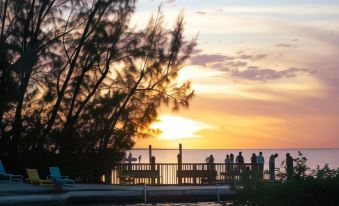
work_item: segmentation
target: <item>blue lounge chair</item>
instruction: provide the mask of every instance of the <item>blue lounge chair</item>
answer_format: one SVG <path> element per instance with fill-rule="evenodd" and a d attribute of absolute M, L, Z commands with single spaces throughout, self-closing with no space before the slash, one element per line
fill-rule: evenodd
<path fill-rule="evenodd" d="M 6 173 L 6 172 L 0 159 L 0 177 L 4 177 L 7 180 L 8 179 L 10 183 L 14 182 L 18 182 L 22 183 L 23 179 L 23 176 L 19 175 L 10 174 Z"/>
<path fill-rule="evenodd" d="M 61 176 L 59 167 L 49 167 L 50 175 L 47 177 L 53 180 L 54 182 L 58 182 L 59 183 L 63 186 L 74 186 L 75 181 L 71 179 L 68 178 L 68 176 Z"/>

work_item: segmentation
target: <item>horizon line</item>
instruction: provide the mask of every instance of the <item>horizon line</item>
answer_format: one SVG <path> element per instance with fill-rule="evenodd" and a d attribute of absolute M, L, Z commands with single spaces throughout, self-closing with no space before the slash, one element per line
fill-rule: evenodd
<path fill-rule="evenodd" d="M 308 148 L 304 147 L 306 148 L 231 148 L 227 149 L 219 148 L 183 148 L 183 150 L 334 150 L 339 149 L 339 147 L 331 147 L 325 148 L 327 147 L 319 148 Z M 177 150 L 180 148 L 152 148 L 152 150 Z M 150 148 L 133 148 L 129 150 L 147 150 Z"/>

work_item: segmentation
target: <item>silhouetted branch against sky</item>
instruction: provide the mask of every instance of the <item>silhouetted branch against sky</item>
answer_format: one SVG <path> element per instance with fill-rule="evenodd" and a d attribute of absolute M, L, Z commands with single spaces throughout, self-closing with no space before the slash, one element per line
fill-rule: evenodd
<path fill-rule="evenodd" d="M 131 0 L 124 1 L 100 0 L 91 2 L 85 1 L 67 1 L 56 5 L 54 1 L 36 1 L 8 2 L 3 10 L 11 15 L 3 15 L 1 46 L 5 48 L 1 57 L 4 64 L 1 65 L 1 94 L 8 95 L 12 92 L 13 97 L 6 99 L 5 104 L 1 104 L 1 155 L 20 155 L 25 152 L 43 152 L 60 155 L 63 164 L 75 154 L 102 153 L 108 152 L 108 156 L 115 154 L 117 149 L 123 151 L 132 147 L 134 143 L 132 137 L 152 135 L 145 132 L 150 129 L 150 124 L 156 120 L 160 107 L 164 105 L 177 110 L 183 107 L 187 108 L 194 94 L 189 81 L 175 82 L 186 61 L 194 50 L 196 39 L 186 40 L 184 33 L 184 13 L 178 13 L 177 20 L 172 28 L 167 26 L 160 8 L 147 24 L 135 29 L 130 21 L 135 11 L 135 1 Z M 19 19 L 11 25 L 12 18 Z"/>

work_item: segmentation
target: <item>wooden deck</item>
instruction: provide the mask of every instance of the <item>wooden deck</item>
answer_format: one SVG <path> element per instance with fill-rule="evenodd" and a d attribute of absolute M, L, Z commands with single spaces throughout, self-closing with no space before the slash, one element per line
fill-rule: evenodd
<path fill-rule="evenodd" d="M 254 179 L 263 178 L 262 172 L 258 171 L 258 165 L 249 163 L 241 164 L 231 163 L 233 164 L 215 163 L 204 164 L 186 163 L 181 164 L 171 163 L 144 164 L 132 164 L 125 163 L 121 164 L 116 164 L 112 171 L 112 184 L 148 184 L 165 185 L 190 184 L 194 185 L 205 184 L 227 184 L 231 182 L 249 181 Z"/>

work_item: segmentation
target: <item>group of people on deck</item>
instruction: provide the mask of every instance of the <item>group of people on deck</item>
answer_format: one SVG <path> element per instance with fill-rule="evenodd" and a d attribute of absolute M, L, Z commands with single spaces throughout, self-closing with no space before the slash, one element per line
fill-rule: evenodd
<path fill-rule="evenodd" d="M 257 172 L 258 172 L 258 177 L 263 178 L 264 170 L 265 159 L 262 152 L 259 152 L 259 154 L 252 153 L 252 155 L 250 159 L 251 163 L 251 170 Z M 245 169 L 241 165 L 245 163 L 244 158 L 242 154 L 242 152 L 239 152 L 234 161 L 234 153 L 226 154 L 226 157 L 224 161 L 226 165 L 228 165 L 237 164 L 239 169 L 241 170 Z M 276 154 L 271 154 L 269 158 L 269 179 L 273 181 L 274 179 L 275 181 L 275 160 L 278 156 L 277 152 Z M 286 174 L 288 179 L 292 177 L 293 175 L 293 163 L 294 159 L 292 157 L 288 152 L 286 155 Z M 214 161 L 213 155 L 210 155 L 206 160 L 207 163 L 213 163 Z M 228 167 L 228 170 L 232 170 L 234 168 L 232 167 Z"/>
<path fill-rule="evenodd" d="M 252 174 L 257 174 L 258 178 L 262 179 L 264 174 L 264 169 L 265 159 L 262 152 L 257 155 L 253 152 L 250 161 L 250 165 L 246 166 L 244 165 L 245 163 L 243 155 L 241 150 L 235 158 L 233 153 L 227 154 L 224 161 L 227 166 L 226 168 L 228 172 L 234 172 L 243 173 L 247 170 L 252 172 Z M 275 160 L 279 155 L 276 153 L 270 155 L 269 160 L 269 180 L 275 181 Z M 286 161 L 286 174 L 288 180 L 293 176 L 293 162 L 295 161 L 289 153 L 287 153 L 285 163 Z M 205 162 L 206 160 L 208 170 L 215 170 L 215 166 L 214 163 L 215 159 L 212 153 L 210 156 L 206 157 Z M 128 156 L 124 159 L 130 164 L 135 161 L 141 162 L 141 154 L 138 158 L 133 158 L 131 151 Z M 152 156 L 150 160 L 150 165 L 155 165 L 155 156 Z M 178 162 L 182 161 L 180 156 L 178 154 Z"/>
<path fill-rule="evenodd" d="M 263 173 L 265 161 L 264 157 L 262 152 L 259 152 L 259 156 L 254 153 L 252 155 L 250 159 L 251 161 L 251 169 L 252 173 L 254 172 L 258 173 L 258 177 L 261 178 L 263 178 Z M 234 155 L 233 153 L 229 154 L 227 154 L 225 160 L 225 164 L 229 164 L 230 165 L 235 163 L 240 166 L 237 169 L 241 172 L 246 169 L 250 169 L 242 166 L 245 162 L 243 157 L 242 152 L 239 152 L 234 163 Z M 275 158 L 279 155 L 275 154 L 270 156 L 270 179 L 274 180 L 275 178 L 274 170 L 275 166 Z M 230 167 L 227 169 L 230 170 Z"/>

